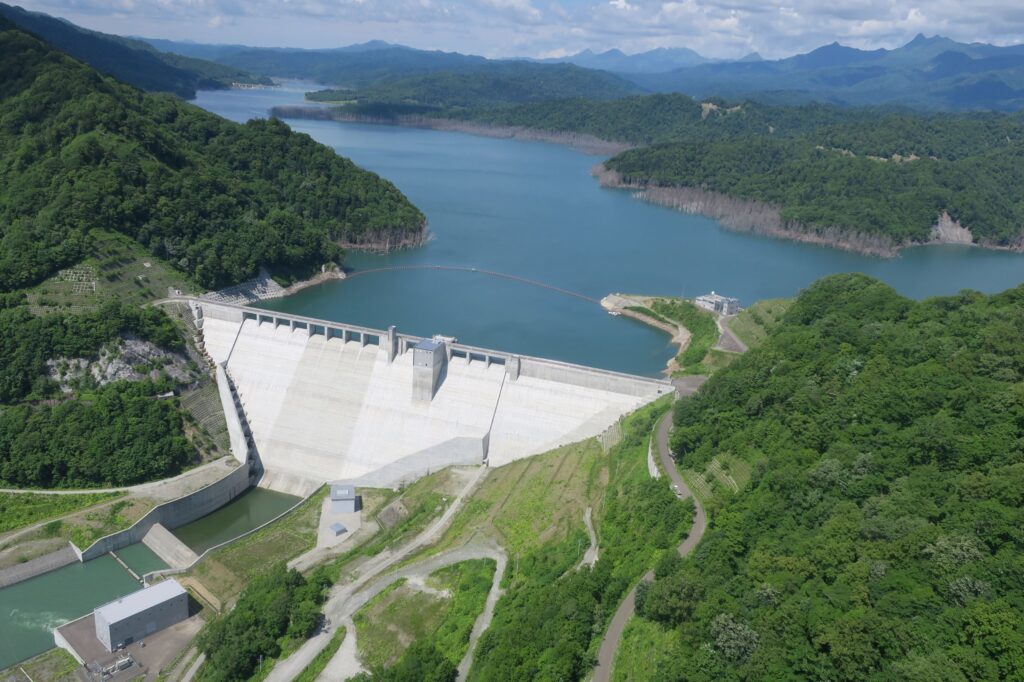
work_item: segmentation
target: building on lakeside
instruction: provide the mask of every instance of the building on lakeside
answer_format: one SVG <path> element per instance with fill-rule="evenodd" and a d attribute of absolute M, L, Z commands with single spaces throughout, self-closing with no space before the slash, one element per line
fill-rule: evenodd
<path fill-rule="evenodd" d="M 738 298 L 727 297 L 723 296 L 713 291 L 711 293 L 696 297 L 695 304 L 700 307 L 713 312 L 724 315 L 732 315 L 738 313 L 740 309 Z"/>
<path fill-rule="evenodd" d="M 350 484 L 336 483 L 332 483 L 330 489 L 331 511 L 333 514 L 342 513 L 354 513 L 362 510 L 362 501 L 361 496 L 357 494 L 355 486 Z"/>
<path fill-rule="evenodd" d="M 188 592 L 175 580 L 169 579 L 130 594 L 122 598 L 98 607 L 94 612 L 96 637 L 111 653 L 189 618 Z"/>

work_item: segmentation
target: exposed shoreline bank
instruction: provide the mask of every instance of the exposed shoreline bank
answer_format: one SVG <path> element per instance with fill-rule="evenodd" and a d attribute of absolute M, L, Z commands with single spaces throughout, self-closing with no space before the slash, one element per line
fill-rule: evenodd
<path fill-rule="evenodd" d="M 929 240 L 897 242 L 883 235 L 873 235 L 836 226 L 820 229 L 810 228 L 796 221 L 782 219 L 780 207 L 757 201 L 733 197 L 717 192 L 691 187 L 654 185 L 625 180 L 619 172 L 607 168 L 603 163 L 594 166 L 591 171 L 603 188 L 631 190 L 634 198 L 670 208 L 686 213 L 706 216 L 720 222 L 726 229 L 833 248 L 884 258 L 896 258 L 903 249 L 934 245 L 962 245 L 1001 251 L 1024 252 L 1024 239 L 1014 245 L 1000 245 L 982 241 L 975 242 L 971 231 L 945 213 L 938 215 Z"/>
<path fill-rule="evenodd" d="M 203 294 L 203 298 L 219 302 L 247 305 L 263 301 L 285 298 L 306 289 L 332 281 L 344 280 L 348 277 L 343 267 L 333 263 L 324 266 L 321 272 L 311 277 L 293 282 L 285 288 L 276 282 L 268 271 L 262 270 L 257 277 L 242 283 Z M 397 250 L 420 247 L 432 238 L 425 223 L 415 235 L 410 236 L 398 230 L 375 234 L 365 240 L 358 242 L 343 242 L 339 245 L 350 250 L 374 253 L 387 253 Z"/>
<path fill-rule="evenodd" d="M 271 109 L 271 115 L 283 118 L 295 118 L 409 127 L 450 132 L 460 132 L 485 137 L 545 142 L 563 145 L 592 155 L 614 155 L 635 148 L 636 145 L 606 140 L 587 134 L 541 130 L 519 126 L 500 126 L 455 119 L 418 116 L 376 117 L 343 113 L 328 107 L 294 106 L 278 106 Z"/>

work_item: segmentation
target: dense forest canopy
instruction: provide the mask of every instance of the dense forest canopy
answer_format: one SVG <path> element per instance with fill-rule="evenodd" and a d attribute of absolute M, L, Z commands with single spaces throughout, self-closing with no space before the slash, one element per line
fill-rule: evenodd
<path fill-rule="evenodd" d="M 755 470 L 750 486 L 714 507 L 712 526 L 691 559 L 661 568 L 657 580 L 638 600 L 640 614 L 679 632 L 673 665 L 661 677 L 674 680 L 1019 680 L 1024 669 L 1024 532 L 1024 286 L 989 298 L 973 292 L 914 303 L 881 283 L 857 274 L 822 279 L 801 295 L 766 342 L 711 379 L 695 397 L 677 403 L 672 448 L 682 466 L 699 470 L 721 452 L 745 459 Z"/>
<path fill-rule="evenodd" d="M 471 70 L 432 73 L 408 77 L 386 79 L 362 89 L 350 90 L 327 90 L 310 93 L 307 98 L 316 101 L 349 101 L 358 113 L 360 102 L 372 106 L 389 105 L 404 113 L 422 113 L 443 111 L 450 116 L 454 110 L 501 106 L 526 102 L 539 102 L 570 97 L 583 97 L 594 100 L 614 99 L 641 92 L 640 88 L 617 76 L 601 71 L 586 69 L 568 64 L 542 64 L 515 61 L 493 63 Z"/>
<path fill-rule="evenodd" d="M 802 230 L 837 227 L 870 235 L 884 236 L 899 244 L 927 242 L 939 217 L 945 212 L 971 230 L 975 240 L 988 245 L 1021 246 L 1024 221 L 1024 144 L 956 161 L 928 158 L 905 162 L 844 154 L 802 141 L 761 138 L 707 143 L 667 143 L 628 151 L 606 162 L 606 167 L 621 174 L 624 182 L 646 185 L 695 187 L 781 207 L 782 219 L 795 222 Z"/>
<path fill-rule="evenodd" d="M 304 274 L 341 256 L 339 242 L 371 242 L 383 237 L 419 235 L 426 219 L 393 185 L 275 120 L 234 124 L 171 97 L 145 94 L 103 76 L 18 30 L 3 30 L 0 37 L 0 201 L 0 291 L 26 287 L 79 260 L 88 249 L 90 228 L 103 227 L 125 232 L 208 288 L 239 281 L 254 275 L 261 265 L 286 274 Z"/>

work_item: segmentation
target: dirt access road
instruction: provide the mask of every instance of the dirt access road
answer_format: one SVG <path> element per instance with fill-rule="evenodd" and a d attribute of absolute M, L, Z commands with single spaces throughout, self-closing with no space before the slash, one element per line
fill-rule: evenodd
<path fill-rule="evenodd" d="M 692 528 L 686 539 L 678 547 L 679 554 L 684 557 L 689 555 L 702 538 L 706 530 L 706 517 L 703 507 L 690 490 L 679 474 L 668 446 L 668 437 L 672 422 L 672 414 L 670 410 L 661 420 L 657 427 L 655 437 L 658 456 L 671 484 L 678 487 L 682 499 L 694 498 L 695 510 Z M 598 662 L 592 677 L 592 682 L 609 682 L 616 653 L 620 645 L 624 629 L 635 612 L 636 587 L 634 586 L 615 612 L 598 653 Z M 641 580 L 648 581 L 653 579 L 653 571 L 649 571 Z"/>
<path fill-rule="evenodd" d="M 394 550 L 385 550 L 369 559 L 359 567 L 360 575 L 351 582 L 337 585 L 332 589 L 324 608 L 324 614 L 334 624 L 344 623 L 354 611 L 349 603 L 357 593 L 362 592 L 371 581 L 385 573 L 418 551 L 437 542 L 462 506 L 463 502 L 477 487 L 488 471 L 486 467 L 481 466 L 470 476 L 468 481 L 441 517 L 408 543 Z M 329 633 L 321 633 L 310 639 L 287 659 L 280 661 L 266 678 L 266 682 L 291 682 L 330 641 Z"/>

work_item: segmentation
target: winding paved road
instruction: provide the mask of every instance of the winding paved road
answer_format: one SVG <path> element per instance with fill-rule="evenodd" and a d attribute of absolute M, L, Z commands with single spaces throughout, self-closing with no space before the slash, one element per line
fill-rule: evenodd
<path fill-rule="evenodd" d="M 700 541 L 706 530 L 706 517 L 703 507 L 690 490 L 678 472 L 668 446 L 668 437 L 672 422 L 671 410 L 662 419 L 657 426 L 655 438 L 660 461 L 672 484 L 678 487 L 682 498 L 692 497 L 695 505 L 695 511 L 692 528 L 686 539 L 678 547 L 679 556 L 687 556 Z M 635 612 L 636 587 L 634 586 L 615 612 L 598 653 L 598 661 L 592 677 L 592 682 L 609 682 L 616 653 L 620 645 L 624 629 Z M 641 580 L 648 581 L 653 579 L 653 571 L 648 571 Z"/>

